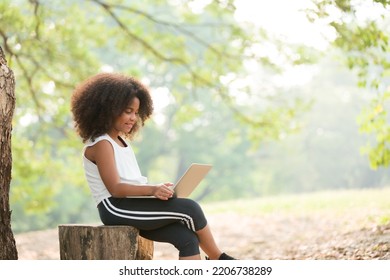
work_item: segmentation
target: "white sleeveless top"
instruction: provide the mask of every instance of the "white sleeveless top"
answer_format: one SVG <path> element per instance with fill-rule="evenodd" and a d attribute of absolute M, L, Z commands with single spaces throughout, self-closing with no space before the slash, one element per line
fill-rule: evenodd
<path fill-rule="evenodd" d="M 147 177 L 142 176 L 134 153 L 130 145 L 127 142 L 127 147 L 123 147 L 117 144 L 109 135 L 105 134 L 96 138 L 95 141 L 88 141 L 83 150 L 83 165 L 87 182 L 97 206 L 105 198 L 111 197 L 111 195 L 105 186 L 101 178 L 96 164 L 92 162 L 85 157 L 85 148 L 92 146 L 101 141 L 106 141 L 110 142 L 113 148 L 116 165 L 121 183 L 138 184 L 147 184 Z"/>

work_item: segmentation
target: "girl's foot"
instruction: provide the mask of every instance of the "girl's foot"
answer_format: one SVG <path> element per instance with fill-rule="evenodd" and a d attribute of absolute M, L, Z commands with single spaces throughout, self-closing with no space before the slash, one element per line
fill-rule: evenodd
<path fill-rule="evenodd" d="M 236 259 L 230 256 L 225 253 L 223 253 L 219 256 L 218 260 L 236 260 Z M 206 260 L 210 260 L 207 256 L 206 259 Z"/>
<path fill-rule="evenodd" d="M 236 259 L 230 256 L 225 253 L 222 253 L 219 258 L 219 260 L 236 260 Z"/>

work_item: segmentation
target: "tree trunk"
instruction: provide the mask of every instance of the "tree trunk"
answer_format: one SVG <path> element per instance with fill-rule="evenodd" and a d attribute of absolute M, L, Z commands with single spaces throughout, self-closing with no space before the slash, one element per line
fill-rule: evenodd
<path fill-rule="evenodd" d="M 6 260 L 17 259 L 18 257 L 15 240 L 11 227 L 11 214 L 9 202 L 9 194 L 11 178 L 12 161 L 11 144 L 12 118 L 15 106 L 15 79 L 12 70 L 8 68 L 7 63 L 2 49 L 0 46 L 0 122 L 1 126 L 0 137 L 0 249 L 0 260 Z"/>

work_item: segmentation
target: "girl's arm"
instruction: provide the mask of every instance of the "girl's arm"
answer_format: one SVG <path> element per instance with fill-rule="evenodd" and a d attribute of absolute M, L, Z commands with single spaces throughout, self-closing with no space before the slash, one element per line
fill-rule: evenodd
<path fill-rule="evenodd" d="M 110 193 L 114 197 L 139 196 L 149 196 L 151 195 L 163 200 L 166 200 L 173 196 L 173 191 L 169 187 L 173 185 L 170 183 L 155 185 L 140 185 L 121 183 L 119 175 L 116 167 L 113 148 L 111 144 L 107 141 L 101 141 L 89 148 L 91 149 L 90 154 L 97 166 L 103 182 Z"/>

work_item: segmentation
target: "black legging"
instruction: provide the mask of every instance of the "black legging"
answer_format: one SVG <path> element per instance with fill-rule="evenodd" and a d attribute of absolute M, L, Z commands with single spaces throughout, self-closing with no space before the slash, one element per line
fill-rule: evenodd
<path fill-rule="evenodd" d="M 207 225 L 207 221 L 199 204 L 192 200 L 183 198 L 172 198 L 166 201 L 153 198 L 116 198 L 110 197 L 99 203 L 98 208 L 101 221 L 106 225 L 128 225 L 136 227 L 140 230 L 140 235 L 148 239 L 159 242 L 165 242 L 173 244 L 179 251 L 179 257 L 186 257 L 196 255 L 200 253 L 199 246 L 199 241 L 195 231 L 202 229 Z"/>

